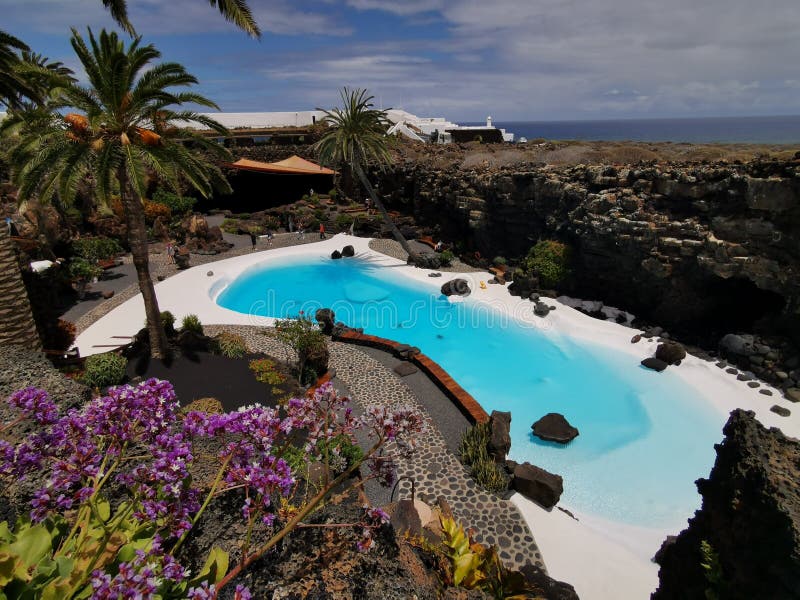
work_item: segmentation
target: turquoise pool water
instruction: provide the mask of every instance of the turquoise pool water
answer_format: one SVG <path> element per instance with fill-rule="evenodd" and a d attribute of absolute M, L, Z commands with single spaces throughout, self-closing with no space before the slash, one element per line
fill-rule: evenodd
<path fill-rule="evenodd" d="M 416 345 L 445 369 L 490 412 L 495 409 L 512 411 L 512 446 L 510 457 L 519 462 L 529 461 L 564 477 L 562 505 L 605 518 L 636 525 L 680 529 L 700 503 L 693 481 L 708 474 L 715 457 L 713 445 L 721 439 L 721 419 L 693 389 L 668 370 L 659 374 L 640 367 L 635 359 L 605 347 L 546 332 L 504 318 L 497 311 L 473 297 L 453 304 L 438 292 L 444 278 L 432 280 L 430 287 L 405 277 L 399 271 L 408 267 L 376 267 L 362 259 L 339 260 L 304 257 L 250 268 L 218 295 L 217 304 L 237 312 L 274 317 L 296 316 L 301 310 L 312 316 L 318 307 L 332 307 L 341 321 L 372 334 Z M 566 446 L 544 442 L 532 435 L 530 425 L 547 412 L 560 412 L 581 431 L 579 437 Z"/>

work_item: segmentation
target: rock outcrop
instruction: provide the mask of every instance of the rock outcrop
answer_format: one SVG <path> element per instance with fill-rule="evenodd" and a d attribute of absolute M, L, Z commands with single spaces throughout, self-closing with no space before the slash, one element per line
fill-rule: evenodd
<path fill-rule="evenodd" d="M 562 477 L 530 464 L 526 462 L 515 466 L 513 472 L 512 487 L 516 491 L 545 508 L 549 509 L 557 504 L 563 491 L 563 481 Z"/>
<path fill-rule="evenodd" d="M 465 279 L 458 278 L 451 280 L 442 285 L 441 289 L 441 293 L 446 296 L 457 295 L 464 296 L 468 296 L 471 292 L 468 282 Z"/>
<path fill-rule="evenodd" d="M 392 171 L 374 174 L 391 207 L 405 214 L 413 214 L 419 227 L 435 228 L 437 236 L 463 243 L 470 256 L 477 250 L 484 257 L 499 255 L 512 259 L 524 256 L 538 238 L 559 238 L 575 248 L 574 276 L 566 291 L 585 298 L 596 298 L 665 326 L 691 344 L 699 341 L 693 337 L 714 337 L 714 343 L 727 332 L 748 331 L 763 317 L 791 316 L 794 329 L 800 331 L 796 312 L 800 306 L 800 181 L 800 160 L 757 160 L 742 165 L 720 161 L 712 164 L 686 163 L 569 166 L 522 164 L 507 167 L 441 168 L 426 155 L 398 162 Z M 520 292 L 535 291 L 531 282 L 518 281 L 511 287 Z"/>
<path fill-rule="evenodd" d="M 778 429 L 767 429 L 756 421 L 752 412 L 735 410 L 724 427 L 725 441 L 717 446 L 717 459 L 708 479 L 698 479 L 697 486 L 703 497 L 702 507 L 689 522 L 689 526 L 675 539 L 666 543 L 657 556 L 660 584 L 653 596 L 654 600 L 714 597 L 732 599 L 768 598 L 772 600 L 796 599 L 800 594 L 800 476 L 800 441 L 785 437 Z"/>
<path fill-rule="evenodd" d="M 487 449 L 488 454 L 498 463 L 503 463 L 511 447 L 510 429 L 511 417 L 511 413 L 502 411 L 492 411 L 489 422 L 489 428 L 490 434 Z"/>

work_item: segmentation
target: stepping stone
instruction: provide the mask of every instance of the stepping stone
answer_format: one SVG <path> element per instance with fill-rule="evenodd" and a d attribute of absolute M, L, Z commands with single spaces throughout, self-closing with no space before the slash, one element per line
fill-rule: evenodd
<path fill-rule="evenodd" d="M 756 388 L 760 387 L 760 383 L 756 381 L 751 381 L 747 382 L 748 387 L 752 388 Z"/>
<path fill-rule="evenodd" d="M 767 396 L 771 396 L 773 395 L 771 390 L 763 388 L 759 390 L 759 393 L 764 395 Z"/>
<path fill-rule="evenodd" d="M 734 368 L 731 367 L 726 369 L 726 372 L 730 374 L 734 375 L 738 374 L 738 370 Z"/>
<path fill-rule="evenodd" d="M 781 416 L 786 417 L 790 416 L 791 412 L 789 409 L 782 407 L 778 405 L 773 405 L 770 409 L 770 411 L 775 413 Z"/>
<path fill-rule="evenodd" d="M 404 377 L 418 372 L 418 368 L 410 362 L 405 361 L 400 363 L 393 369 L 395 373 L 402 377 Z"/>

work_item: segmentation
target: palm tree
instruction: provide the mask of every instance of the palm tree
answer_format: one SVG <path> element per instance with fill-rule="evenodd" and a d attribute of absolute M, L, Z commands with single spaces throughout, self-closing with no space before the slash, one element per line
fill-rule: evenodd
<path fill-rule="evenodd" d="M 386 134 L 389 124 L 384 111 L 374 109 L 372 101 L 374 97 L 367 95 L 367 90 L 361 89 L 351 90 L 345 87 L 340 93 L 343 107 L 330 110 L 318 109 L 326 114 L 322 121 L 330 127 L 315 145 L 320 161 L 324 164 L 348 167 L 362 184 L 393 235 L 412 260 L 415 256 L 405 238 L 394 223 L 383 204 L 377 196 L 363 169 L 370 163 L 382 169 L 393 161 L 386 142 Z"/>
<path fill-rule="evenodd" d="M 209 0 L 210 6 L 218 8 L 223 17 L 253 37 L 260 37 L 261 33 L 245 0 Z M 109 8 L 112 17 L 128 34 L 135 35 L 135 29 L 128 19 L 127 8 L 127 0 L 102 0 L 105 7 Z"/>
<path fill-rule="evenodd" d="M 24 98 L 36 97 L 36 91 L 26 78 L 19 73 L 18 68 L 21 63 L 19 52 L 26 52 L 30 50 L 25 43 L 0 29 L 0 104 L 10 108 L 16 108 L 20 106 Z"/>
<path fill-rule="evenodd" d="M 18 132 L 9 155 L 20 202 L 37 194 L 41 201 L 57 201 L 67 205 L 74 200 L 80 183 L 91 180 L 99 200 L 106 203 L 118 191 L 124 211 L 128 239 L 146 311 L 152 358 L 164 358 L 168 349 L 149 267 L 147 232 L 142 202 L 152 175 L 177 189 L 181 180 L 185 180 L 205 197 L 214 190 L 231 191 L 218 167 L 175 140 L 190 138 L 194 147 L 227 160 L 230 155 L 223 147 L 185 128 L 191 123 L 226 134 L 225 128 L 212 119 L 189 110 L 175 111 L 172 107 L 188 103 L 217 108 L 213 102 L 194 92 L 172 92 L 170 87 L 195 85 L 198 81 L 177 63 L 152 63 L 162 55 L 153 45 L 140 45 L 141 38 L 135 38 L 127 48 L 116 33 L 103 30 L 97 39 L 89 29 L 89 46 L 74 28 L 71 43 L 86 73 L 90 86 L 84 87 L 73 82 L 58 90 L 54 106 L 69 114 L 33 112 L 12 115 L 2 129 Z"/>
<path fill-rule="evenodd" d="M 17 344 L 36 350 L 41 349 L 41 344 L 32 313 L 27 291 L 21 276 L 17 257 L 5 224 L 0 224 L 0 345 Z"/>

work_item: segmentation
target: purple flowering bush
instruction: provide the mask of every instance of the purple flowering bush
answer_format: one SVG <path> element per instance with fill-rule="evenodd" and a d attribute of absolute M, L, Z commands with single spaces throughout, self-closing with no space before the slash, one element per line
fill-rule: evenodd
<path fill-rule="evenodd" d="M 346 483 L 363 463 L 369 465 L 370 475 L 389 485 L 394 481 L 394 460 L 413 451 L 415 435 L 423 429 L 420 416 L 411 411 L 371 410 L 361 420 L 354 417 L 346 399 L 337 395 L 330 383 L 319 388 L 311 397 L 291 399 L 283 409 L 253 405 L 225 414 L 188 413 L 182 416 L 171 383 L 152 379 L 135 386 L 120 386 L 63 415 L 44 391 L 31 387 L 13 394 L 9 400 L 20 416 L 0 428 L 0 477 L 9 482 L 32 477 L 44 478 L 44 484 L 33 495 L 29 518 L 19 520 L 13 528 L 0 522 L 0 588 L 8 597 L 55 598 L 216 598 L 219 591 L 288 535 L 324 502 L 331 490 Z M 232 565 L 223 549 L 213 548 L 198 573 L 189 573 L 181 564 L 180 550 L 212 500 L 228 492 L 241 501 L 240 512 L 246 526 L 239 559 Z M 318 461 L 325 465 L 323 481 L 297 504 L 292 503 L 300 478 L 284 458 L 300 441 L 307 463 Z M 327 468 L 339 461 L 337 445 L 330 442 L 366 427 L 373 443 L 360 460 L 343 470 Z M 191 473 L 201 440 L 218 449 L 218 469 L 211 484 L 202 490 L 193 482 Z M 388 519 L 380 509 L 365 509 L 358 547 L 367 551 L 372 544 L 372 531 Z M 21 440 L 8 439 L 22 420 L 31 420 L 37 428 Z M 250 598 L 250 591 L 239 585 L 233 593 L 238 600 Z M 252 542 L 257 527 L 269 532 L 258 545 Z"/>

